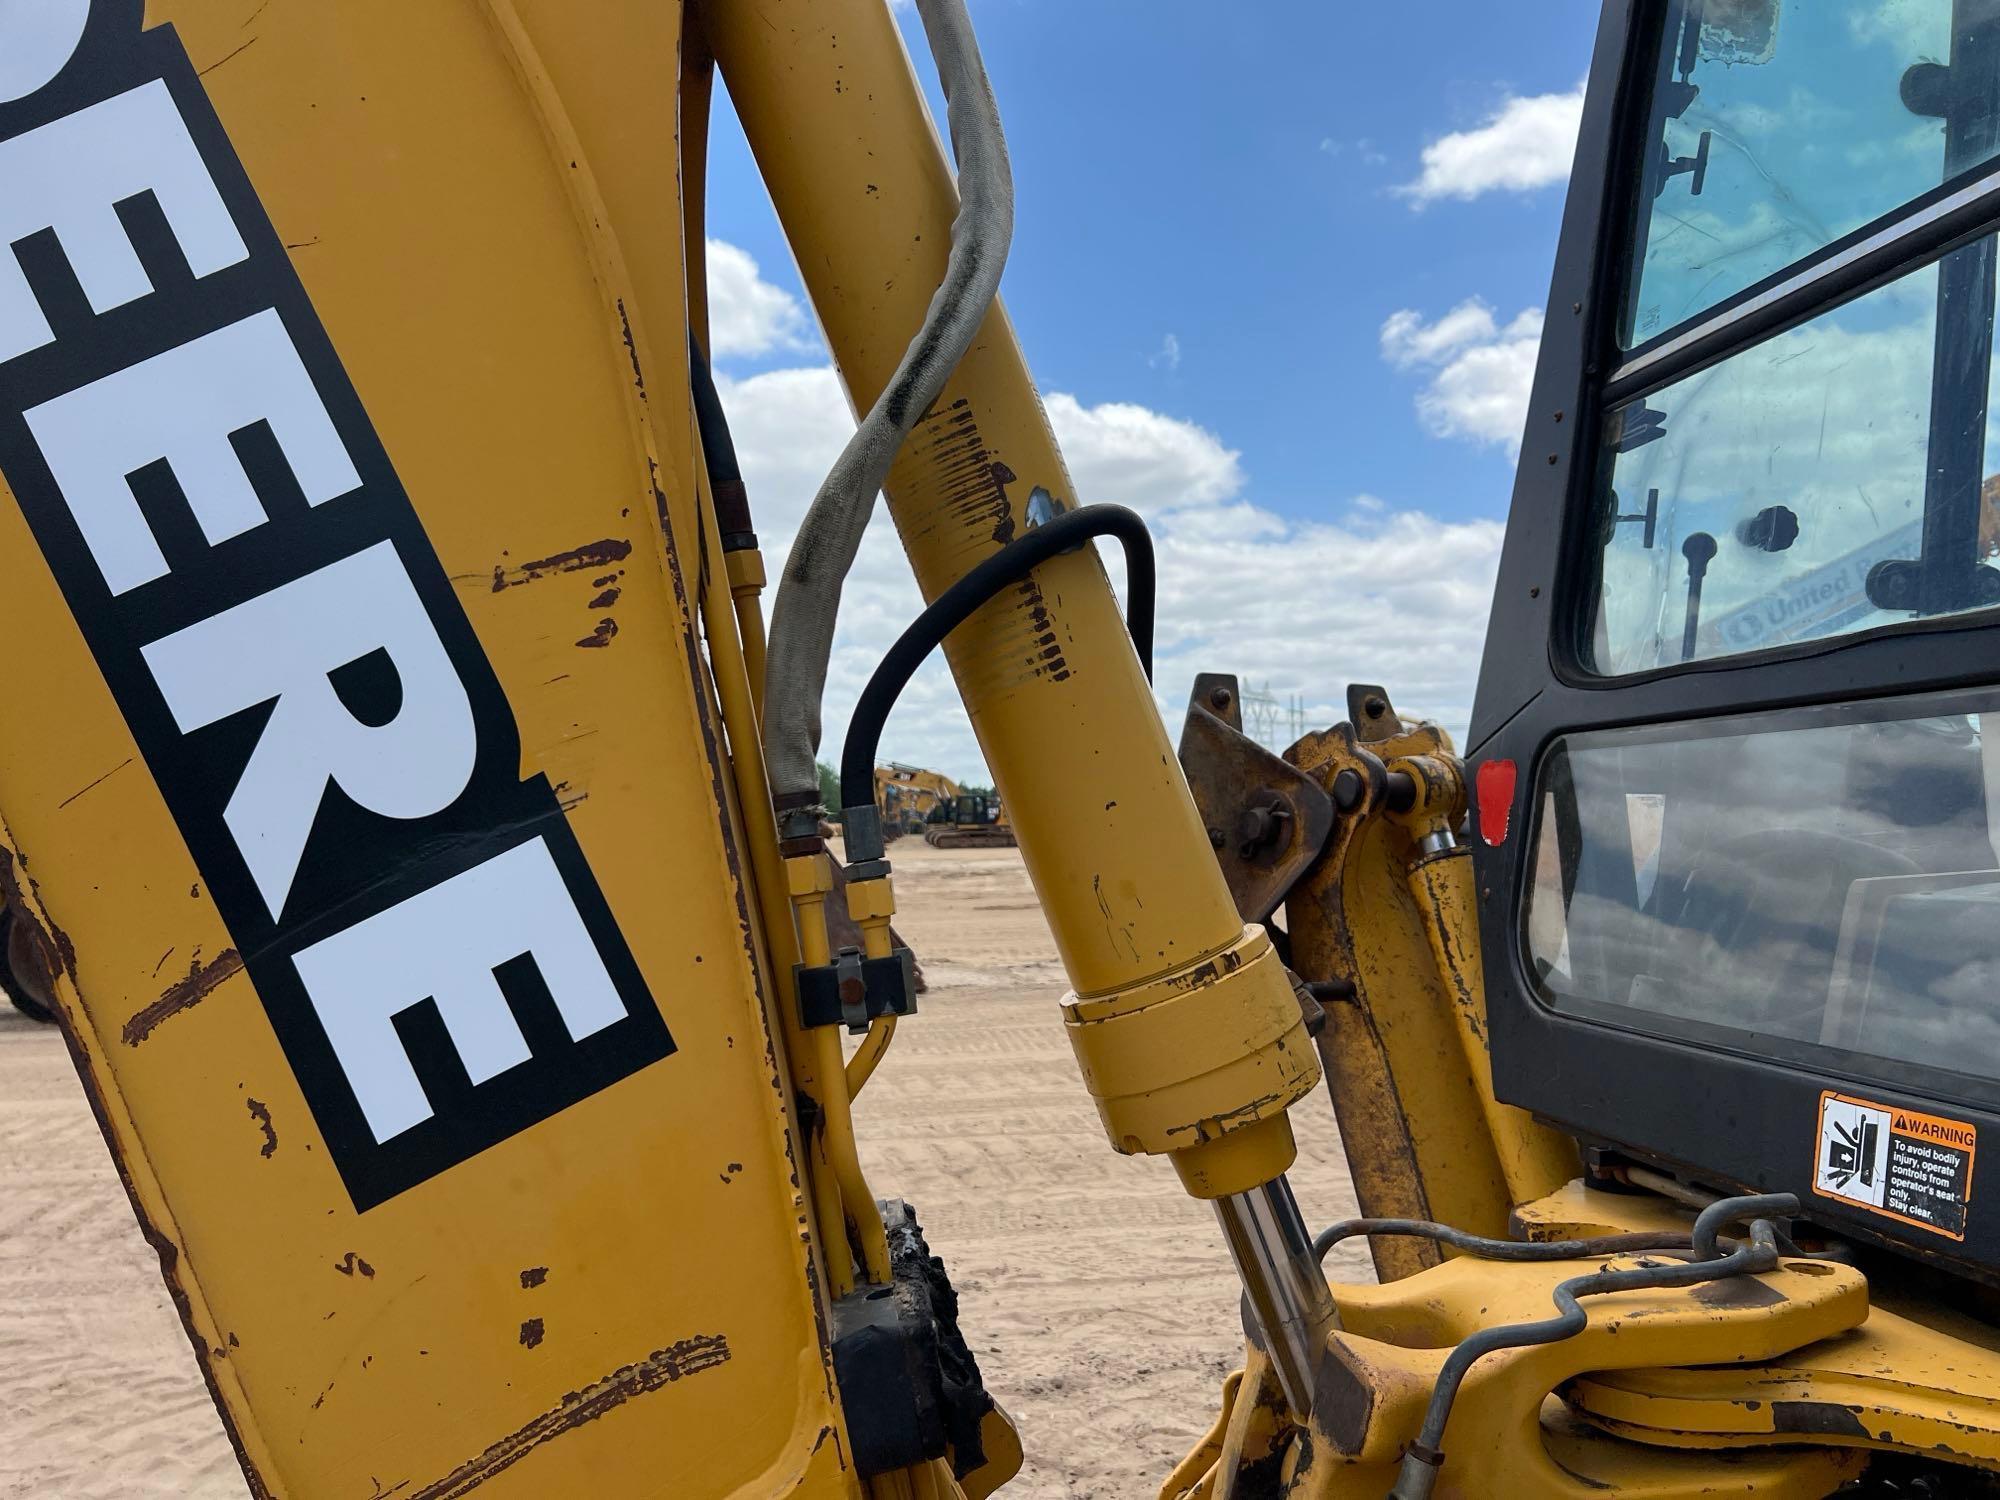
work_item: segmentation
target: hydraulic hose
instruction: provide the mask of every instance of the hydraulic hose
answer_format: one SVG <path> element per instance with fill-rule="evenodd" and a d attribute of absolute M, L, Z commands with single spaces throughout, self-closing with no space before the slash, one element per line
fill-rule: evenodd
<path fill-rule="evenodd" d="M 690 365 L 692 401 L 724 552 L 757 547 L 746 488 L 733 438 L 714 380 L 710 360 L 699 343 L 690 336 Z"/>
<path fill-rule="evenodd" d="M 1409 1446 L 1387 1500 L 1430 1500 L 1443 1463 L 1441 1444 L 1458 1391 L 1472 1365 L 1485 1355 L 1503 1350 L 1552 1343 L 1578 1334 L 1588 1325 L 1580 1297 L 1643 1289 L 1688 1286 L 1771 1270 L 1779 1259 L 1778 1234 L 1768 1215 L 1796 1215 L 1800 1204 L 1794 1195 L 1778 1194 L 1721 1199 L 1702 1212 L 1685 1243 L 1696 1258 L 1671 1264 L 1584 1274 L 1559 1283 L 1552 1295 L 1559 1313 L 1553 1318 L 1485 1329 L 1461 1341 L 1445 1359 L 1417 1439 Z M 1720 1231 L 1729 1224 L 1750 1222 L 1750 1241 L 1729 1254 L 1721 1254 Z M 1376 1221 L 1405 1227 L 1373 1231 L 1429 1233 L 1444 1226 L 1420 1225 L 1415 1221 Z M 1526 1245 L 1487 1241 L 1526 1250 Z M 1511 1255 L 1512 1260 L 1544 1257 Z M 1649 1238 L 1645 1236 L 1619 1236 L 1615 1239 Z"/>
<path fill-rule="evenodd" d="M 881 735 L 892 707 L 922 662 L 965 620 L 1004 589 L 1025 579 L 1037 566 L 1098 536 L 1118 539 L 1126 556 L 1128 585 L 1127 627 L 1147 678 L 1151 678 L 1156 582 L 1152 542 L 1141 517 L 1125 507 L 1103 503 L 1066 512 L 1024 533 L 958 579 L 932 602 L 891 646 L 860 695 L 849 724 L 840 765 L 840 791 L 847 828 L 847 855 L 849 863 L 881 857 L 880 824 L 874 820 L 874 773 Z"/>
<path fill-rule="evenodd" d="M 1581 1240 L 1545 1241 L 1499 1240 L 1467 1233 L 1436 1222 L 1385 1218 L 1360 1218 L 1339 1222 L 1322 1231 L 1313 1241 L 1314 1258 L 1321 1262 L 1337 1243 L 1362 1234 L 1428 1238 L 1480 1259 L 1524 1263 L 1570 1260 L 1653 1251 L 1689 1251 L 1697 1248 L 1690 1234 L 1671 1232 L 1616 1234 Z"/>
<path fill-rule="evenodd" d="M 1003 131 L 964 0 L 916 0 L 947 100 L 947 123 L 958 171 L 959 209 L 953 221 L 947 269 L 900 364 L 820 487 L 797 532 L 776 592 L 767 658 L 764 745 L 775 801 L 808 834 L 817 826 L 818 785 L 816 759 L 821 737 L 823 696 L 841 595 L 879 492 L 908 433 L 941 391 L 977 333 L 995 298 L 1013 233 L 1013 187 Z"/>

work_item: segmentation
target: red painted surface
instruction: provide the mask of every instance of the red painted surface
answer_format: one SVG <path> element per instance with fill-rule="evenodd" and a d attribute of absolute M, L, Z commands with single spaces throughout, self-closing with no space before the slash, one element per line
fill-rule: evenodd
<path fill-rule="evenodd" d="M 1506 841 L 1517 782 L 1517 765 L 1512 759 L 1482 761 L 1476 773 L 1476 797 L 1480 835 L 1491 847 L 1499 847 Z"/>

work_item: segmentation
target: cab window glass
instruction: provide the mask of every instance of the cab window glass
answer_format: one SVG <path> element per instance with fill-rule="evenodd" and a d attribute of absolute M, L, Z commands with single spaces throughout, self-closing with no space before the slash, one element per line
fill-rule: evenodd
<path fill-rule="evenodd" d="M 1622 339 L 1627 348 L 1645 343 L 1959 174 L 1976 168 L 2000 151 L 1996 98 L 2000 98 L 2000 0 L 1669 0 L 1646 126 Z"/>
<path fill-rule="evenodd" d="M 2000 693 L 1816 710 L 1702 727 L 1579 733 L 1560 741 L 1543 767 L 1536 858 L 1523 930 L 1532 975 L 1554 1008 L 1617 1015 L 1646 1030 L 1719 1041 L 1763 1055 L 1807 1057 L 1830 1050 L 2000 1081 L 2000 803 Z"/>
<path fill-rule="evenodd" d="M 1612 676 L 1790 646 L 1915 619 L 1963 613 L 2000 603 L 2000 432 L 1988 431 L 1993 379 L 1994 241 L 1989 237 L 1615 411 L 1608 418 L 1590 551 L 1595 567 L 1582 625 L 1581 659 L 1593 671 Z"/>

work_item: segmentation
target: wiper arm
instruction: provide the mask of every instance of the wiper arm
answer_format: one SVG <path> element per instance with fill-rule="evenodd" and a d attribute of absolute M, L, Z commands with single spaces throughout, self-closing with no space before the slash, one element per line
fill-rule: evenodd
<path fill-rule="evenodd" d="M 1682 545 L 1682 554 L 1688 563 L 1688 581 L 1681 661 L 1693 660 L 1699 623 L 1702 593 L 1706 572 L 1718 549 L 1717 541 L 1710 533 L 1699 531 L 1690 535 Z"/>

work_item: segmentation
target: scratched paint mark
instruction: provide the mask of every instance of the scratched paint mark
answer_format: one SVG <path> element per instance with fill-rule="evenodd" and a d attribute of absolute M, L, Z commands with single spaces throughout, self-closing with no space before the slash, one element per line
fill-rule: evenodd
<path fill-rule="evenodd" d="M 278 1146 L 278 1138 L 268 1105 L 252 1097 L 247 1097 L 246 1102 L 250 1115 L 259 1126 L 265 1138 L 260 1150 L 261 1157 L 268 1159 L 274 1155 Z"/>
<path fill-rule="evenodd" d="M 611 608 L 618 601 L 622 591 L 616 587 L 608 587 L 590 601 L 589 608 L 596 610 L 603 610 Z"/>
<path fill-rule="evenodd" d="M 576 641 L 574 645 L 584 648 L 602 648 L 608 646 L 613 638 L 617 635 L 619 627 L 614 619 L 607 617 L 598 622 L 591 634 Z"/>
<path fill-rule="evenodd" d="M 354 1251 L 348 1251 L 341 1261 L 334 1263 L 334 1269 L 344 1275 L 351 1277 L 357 1274 L 365 1278 L 372 1279 L 376 1273 L 374 1268 Z"/>
<path fill-rule="evenodd" d="M 127 1021 L 121 1031 L 121 1039 L 126 1045 L 136 1047 L 146 1040 L 163 1022 L 192 1008 L 245 966 L 238 950 L 231 948 L 223 951 L 207 964 L 201 963 L 198 949 L 190 963 L 189 972 Z"/>
<path fill-rule="evenodd" d="M 208 66 L 199 70 L 198 76 L 204 77 L 235 58 L 255 43 L 258 38 L 254 36 L 236 48 Z"/>
<path fill-rule="evenodd" d="M 523 563 L 511 568 L 496 564 L 490 574 L 490 591 L 497 593 L 536 582 L 543 578 L 564 573 L 603 569 L 625 559 L 632 551 L 632 543 L 625 539 L 605 538 L 573 549 Z M 456 575 L 453 582 L 464 582 L 486 577 L 488 575 Z"/>
<path fill-rule="evenodd" d="M 721 1366 L 731 1357 L 724 1335 L 703 1335 L 681 1341 L 564 1396 L 559 1403 L 501 1439 L 442 1478 L 412 1493 L 409 1500 L 459 1500 L 540 1446 L 601 1417 L 634 1398 L 656 1392 L 670 1384 Z"/>
<path fill-rule="evenodd" d="M 541 1286 L 546 1282 L 548 1275 L 548 1268 L 543 1265 L 526 1269 L 520 1272 L 520 1284 L 523 1289 L 533 1289 Z"/>
<path fill-rule="evenodd" d="M 100 785 L 121 770 L 133 763 L 133 757 L 127 757 L 126 759 L 63 800 L 58 805 L 58 811 L 66 807 Z"/>
<path fill-rule="evenodd" d="M 928 409 L 910 442 L 922 453 L 926 471 L 922 510 L 927 519 L 917 524 L 918 534 L 940 533 L 944 546 L 978 556 L 989 544 L 1004 546 L 1016 537 L 1019 526 L 1009 487 L 1022 482 L 1008 464 L 985 443 L 970 401 L 960 397 L 948 405 Z M 1010 640 L 1007 650 L 1020 652 L 1020 668 L 1011 674 L 1013 684 L 1038 679 L 1062 683 L 1072 675 L 1066 659 L 1065 632 L 1036 578 L 1031 577 L 1015 587 L 1013 616 L 1007 628 L 1020 634 L 1018 644 Z M 1033 494 L 1043 499 L 1042 509 L 1056 514 L 1064 507 L 1045 487 L 1036 486 Z"/>
<path fill-rule="evenodd" d="M 928 456 L 942 491 L 939 510 L 971 530 L 984 530 L 994 543 L 1004 545 L 1015 537 L 1017 526 L 1006 486 L 1017 481 L 1017 475 L 985 446 L 968 400 L 959 397 L 943 414 L 934 410 L 927 414 Z"/>
<path fill-rule="evenodd" d="M 615 304 L 621 330 L 621 338 L 627 352 L 632 372 L 635 391 L 642 402 L 647 401 L 647 388 L 636 347 L 636 341 L 632 326 L 624 301 L 621 297 Z"/>
<path fill-rule="evenodd" d="M 524 1348 L 533 1349 L 541 1344 L 545 1336 L 544 1320 L 537 1317 L 525 1320 L 520 1324 L 519 1341 Z"/>

